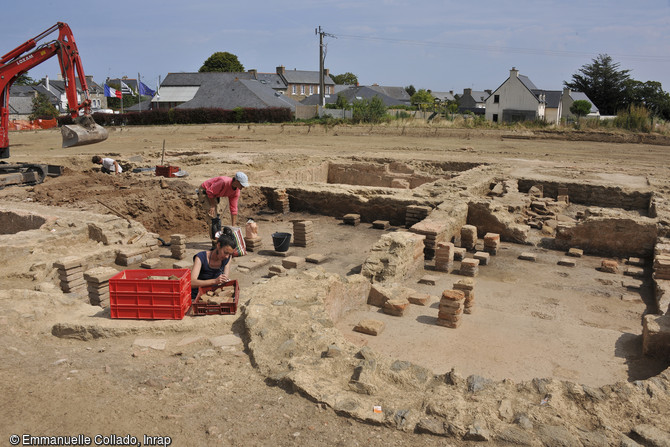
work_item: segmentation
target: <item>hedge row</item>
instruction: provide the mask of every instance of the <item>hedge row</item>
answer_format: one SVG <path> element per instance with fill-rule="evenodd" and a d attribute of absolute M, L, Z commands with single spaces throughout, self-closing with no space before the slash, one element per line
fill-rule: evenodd
<path fill-rule="evenodd" d="M 292 121 L 294 117 L 289 108 L 266 108 L 262 109 L 248 108 L 238 108 L 231 110 L 217 108 L 173 109 L 167 110 L 151 110 L 118 114 L 93 113 L 92 115 L 96 123 L 102 126 L 137 125 L 197 124 L 220 123 L 260 123 L 264 122 L 277 123 Z M 58 126 L 73 124 L 72 118 L 69 115 L 58 117 Z"/>

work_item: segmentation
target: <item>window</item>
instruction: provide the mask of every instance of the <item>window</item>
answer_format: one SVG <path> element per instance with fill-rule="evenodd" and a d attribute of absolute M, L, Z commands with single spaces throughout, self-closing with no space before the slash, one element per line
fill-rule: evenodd
<path fill-rule="evenodd" d="M 297 89 L 296 85 L 292 85 L 292 94 L 296 95 L 295 94 L 297 93 Z"/>
<path fill-rule="evenodd" d="M 494 103 L 499 103 L 499 98 L 500 100 L 499 96 L 501 95 L 494 95 Z"/>
<path fill-rule="evenodd" d="M 331 88 L 330 86 L 326 86 L 325 89 L 326 90 L 326 94 L 331 94 Z"/>
<path fill-rule="evenodd" d="M 498 114 L 493 114 L 492 121 L 497 123 L 498 121 Z"/>
<path fill-rule="evenodd" d="M 301 95 L 304 95 L 305 93 L 305 86 L 303 85 L 301 85 Z"/>
<path fill-rule="evenodd" d="M 309 87 L 309 94 L 312 95 L 313 93 L 313 87 L 311 84 Z"/>

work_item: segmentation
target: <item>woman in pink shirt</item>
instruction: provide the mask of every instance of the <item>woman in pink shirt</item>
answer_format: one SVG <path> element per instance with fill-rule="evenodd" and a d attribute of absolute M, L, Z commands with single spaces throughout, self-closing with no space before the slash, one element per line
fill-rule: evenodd
<path fill-rule="evenodd" d="M 214 241 L 216 238 L 216 234 L 221 228 L 220 214 L 218 207 L 221 197 L 227 197 L 231 218 L 231 226 L 236 226 L 237 222 L 238 206 L 239 197 L 242 189 L 249 186 L 248 177 L 242 172 L 237 172 L 234 177 L 221 176 L 209 179 L 202 183 L 198 190 L 198 196 L 201 204 L 202 210 L 211 220 L 210 225 L 210 236 Z"/>

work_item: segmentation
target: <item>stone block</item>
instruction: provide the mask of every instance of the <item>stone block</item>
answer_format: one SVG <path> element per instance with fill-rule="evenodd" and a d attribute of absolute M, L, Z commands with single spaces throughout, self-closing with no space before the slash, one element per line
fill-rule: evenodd
<path fill-rule="evenodd" d="M 627 266 L 624 271 L 624 275 L 633 277 L 634 278 L 640 278 L 640 279 L 645 277 L 645 272 L 643 268 L 642 267 L 632 266 Z"/>
<path fill-rule="evenodd" d="M 567 256 L 576 257 L 582 257 L 583 255 L 583 250 L 576 248 L 570 248 L 567 253 Z"/>
<path fill-rule="evenodd" d="M 573 259 L 567 257 L 563 257 L 565 258 L 561 258 L 558 262 L 558 265 L 569 267 L 575 267 L 576 265 L 576 261 Z"/>
<path fill-rule="evenodd" d="M 305 262 L 305 258 L 303 258 L 296 256 L 291 256 L 282 260 L 282 266 L 285 268 L 289 269 L 296 268 L 304 264 Z"/>
<path fill-rule="evenodd" d="M 172 267 L 174 269 L 182 269 L 186 268 L 190 269 L 193 265 L 193 261 L 191 260 L 180 260 L 182 261 L 173 262 Z"/>
<path fill-rule="evenodd" d="M 418 282 L 422 284 L 433 285 L 435 285 L 437 281 L 437 277 L 430 275 L 424 275 Z"/>
<path fill-rule="evenodd" d="M 651 357 L 655 357 L 666 360 L 670 351 L 670 315 L 662 315 L 646 314 L 643 319 L 643 324 L 642 345 L 643 354 Z"/>
<path fill-rule="evenodd" d="M 400 299 L 393 299 L 387 300 L 384 304 L 382 308 L 384 313 L 395 316 L 401 316 L 404 314 L 405 310 L 410 304 L 408 300 L 404 298 Z"/>
<path fill-rule="evenodd" d="M 65 257 L 54 263 L 53 266 L 58 269 L 63 270 L 69 270 L 78 267 L 82 267 L 82 262 L 81 258 L 73 256 L 68 256 L 70 257 Z"/>
<path fill-rule="evenodd" d="M 474 259 L 479 260 L 479 265 L 488 265 L 488 264 L 490 260 L 490 254 L 487 252 L 483 252 L 479 251 L 481 252 L 476 252 L 473 256 Z"/>
<path fill-rule="evenodd" d="M 311 254 L 306 257 L 306 262 L 317 264 L 320 264 L 326 261 L 329 258 L 325 255 L 321 254 Z"/>
<path fill-rule="evenodd" d="M 454 260 L 459 261 L 460 261 L 465 258 L 465 255 L 467 251 L 467 249 L 462 247 L 454 247 L 453 252 L 454 256 Z"/>
<path fill-rule="evenodd" d="M 461 301 L 461 302 L 465 300 L 465 295 L 463 291 L 459 290 L 452 289 L 448 289 L 443 291 L 441 298 L 441 303 L 443 300 L 450 301 Z"/>
<path fill-rule="evenodd" d="M 277 264 L 269 267 L 269 271 L 275 273 L 285 273 L 286 271 L 286 269 L 281 265 Z"/>
<path fill-rule="evenodd" d="M 536 254 L 528 252 L 524 252 L 520 254 L 518 258 L 521 260 L 529 261 L 534 262 L 536 261 Z"/>
<path fill-rule="evenodd" d="M 385 230 L 389 228 L 390 228 L 390 223 L 389 221 L 377 220 L 372 223 L 372 226 L 374 229 L 378 229 Z"/>
<path fill-rule="evenodd" d="M 625 262 L 629 265 L 635 266 L 642 267 L 645 265 L 645 261 L 643 258 L 631 257 Z"/>
<path fill-rule="evenodd" d="M 376 336 L 382 333 L 385 328 L 385 323 L 378 320 L 366 319 L 361 321 L 354 327 L 354 331 L 370 335 Z"/>
<path fill-rule="evenodd" d="M 142 268 L 149 269 L 153 269 L 157 267 L 160 263 L 160 259 L 158 258 L 150 258 L 152 259 L 148 259 L 141 263 L 140 267 Z"/>
<path fill-rule="evenodd" d="M 601 265 L 600 270 L 607 273 L 617 273 L 618 271 L 618 262 L 614 260 L 607 259 L 603 259 L 601 263 Z"/>
<path fill-rule="evenodd" d="M 451 328 L 457 328 L 461 325 L 461 321 L 460 319 L 456 321 L 452 321 L 441 319 L 437 318 L 439 319 L 436 319 L 436 324 L 444 327 Z"/>
<path fill-rule="evenodd" d="M 417 293 L 410 294 L 407 299 L 412 304 L 423 306 L 425 306 L 429 304 L 431 300 L 431 296 L 432 295 L 415 292 Z"/>
<path fill-rule="evenodd" d="M 98 267 L 88 270 L 82 275 L 88 284 L 104 284 L 108 283 L 109 279 L 116 275 L 119 271 L 113 268 L 109 267 Z"/>

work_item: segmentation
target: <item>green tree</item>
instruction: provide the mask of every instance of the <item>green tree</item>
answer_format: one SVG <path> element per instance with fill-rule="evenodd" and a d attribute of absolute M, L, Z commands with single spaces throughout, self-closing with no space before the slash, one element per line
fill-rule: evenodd
<path fill-rule="evenodd" d="M 342 74 L 331 76 L 336 85 L 358 85 L 358 79 L 356 75 L 350 72 L 347 72 Z"/>
<path fill-rule="evenodd" d="M 591 109 L 592 104 L 588 101 L 584 100 L 577 100 L 573 102 L 570 108 L 570 112 L 577 116 L 579 118 L 588 115 Z"/>
<path fill-rule="evenodd" d="M 17 80 L 14 83 L 14 85 L 21 85 L 26 86 L 37 85 L 39 82 L 28 76 L 28 72 L 27 72 L 18 76 Z"/>
<path fill-rule="evenodd" d="M 416 93 L 416 89 L 413 85 L 409 84 L 411 85 L 405 87 L 405 91 L 407 92 L 410 97 L 414 95 Z"/>
<path fill-rule="evenodd" d="M 382 99 L 377 96 L 367 99 L 357 100 L 352 103 L 352 118 L 355 122 L 378 123 L 382 121 L 386 114 L 386 107 L 384 104 Z"/>
<path fill-rule="evenodd" d="M 37 93 L 32 102 L 32 110 L 29 119 L 31 120 L 47 118 L 49 119 L 58 117 L 59 113 L 56 107 L 51 103 L 46 95 L 41 93 Z"/>
<path fill-rule="evenodd" d="M 603 115 L 615 115 L 620 108 L 625 107 L 627 98 L 626 87 L 630 78 L 629 75 L 630 70 L 619 70 L 620 64 L 613 62 L 612 58 L 605 54 L 600 54 L 597 58 L 592 59 L 592 63 L 583 65 L 579 72 L 572 75 L 572 82 L 563 82 L 566 87 L 585 93 L 594 103 Z"/>
<path fill-rule="evenodd" d="M 430 92 L 424 89 L 420 89 L 413 94 L 410 98 L 411 104 L 424 111 L 428 109 L 433 107 L 434 103 L 434 99 Z"/>
<path fill-rule="evenodd" d="M 349 106 L 347 99 L 342 95 L 338 93 L 337 99 L 335 104 L 336 108 L 341 109 L 347 109 Z"/>
<path fill-rule="evenodd" d="M 654 116 L 668 120 L 670 119 L 670 94 L 664 91 L 660 82 L 652 81 L 643 82 L 635 80 L 629 80 L 626 85 L 626 95 L 627 93 L 626 106 L 627 109 L 633 105 L 643 106 Z"/>
<path fill-rule="evenodd" d="M 198 72 L 241 72 L 245 71 L 244 66 L 239 61 L 237 56 L 228 52 L 216 52 L 209 57 L 200 68 Z"/>

